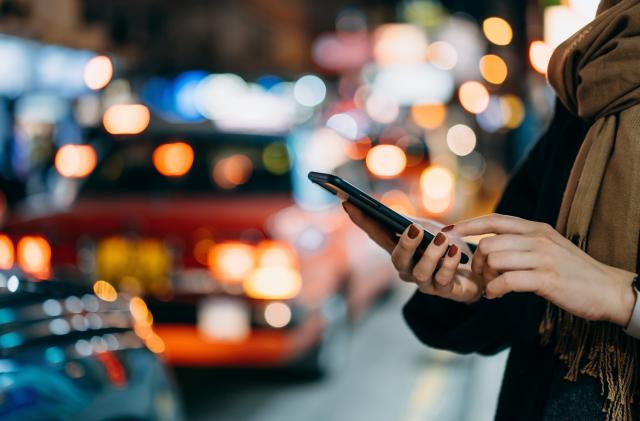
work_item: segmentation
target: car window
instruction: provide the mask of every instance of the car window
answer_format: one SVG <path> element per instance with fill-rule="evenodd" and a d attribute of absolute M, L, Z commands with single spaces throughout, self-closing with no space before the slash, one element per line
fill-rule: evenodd
<path fill-rule="evenodd" d="M 214 138 L 194 141 L 185 140 L 136 139 L 120 140 L 105 153 L 92 175 L 85 181 L 80 191 L 80 196 L 95 195 L 124 195 L 129 194 L 144 195 L 183 194 L 228 194 L 284 192 L 291 192 L 290 166 L 291 162 L 286 143 L 279 139 L 269 139 L 265 141 L 246 140 L 239 138 L 223 141 Z"/>

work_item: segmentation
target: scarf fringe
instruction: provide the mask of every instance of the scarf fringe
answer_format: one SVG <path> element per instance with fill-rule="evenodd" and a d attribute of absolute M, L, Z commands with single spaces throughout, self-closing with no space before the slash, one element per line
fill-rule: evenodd
<path fill-rule="evenodd" d="M 599 381 L 601 388 L 601 394 L 605 399 L 603 410 L 606 415 L 606 421 L 632 421 L 632 405 L 638 401 L 638 386 L 639 372 L 636 362 L 636 357 L 638 350 L 637 342 L 618 327 L 609 323 L 591 322 L 574 316 L 549 303 L 538 328 L 542 345 L 554 344 L 554 352 L 567 366 L 566 380 L 575 382 L 579 374 L 587 375 Z"/>

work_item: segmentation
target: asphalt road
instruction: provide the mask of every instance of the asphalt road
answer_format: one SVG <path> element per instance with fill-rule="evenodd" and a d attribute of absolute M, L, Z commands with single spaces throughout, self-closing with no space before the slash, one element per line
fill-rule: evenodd
<path fill-rule="evenodd" d="M 291 420 L 312 421 L 420 421 L 431 420 L 446 421 L 469 420 L 480 421 L 492 419 L 506 353 L 494 357 L 462 356 L 423 347 L 410 333 L 401 319 L 400 308 L 411 292 L 411 286 L 402 286 L 388 299 L 375 308 L 354 327 L 348 357 L 342 370 L 321 381 L 305 381 L 277 371 L 188 369 L 177 372 L 189 420 L 287 421 Z"/>

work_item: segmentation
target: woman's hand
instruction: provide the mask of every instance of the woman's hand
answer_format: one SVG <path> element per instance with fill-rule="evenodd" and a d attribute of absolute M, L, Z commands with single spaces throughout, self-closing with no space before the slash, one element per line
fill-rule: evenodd
<path fill-rule="evenodd" d="M 486 285 L 486 297 L 490 299 L 500 297 L 510 292 L 532 292 L 550 301 L 559 307 L 579 317 L 591 320 L 607 321 L 623 326 L 628 324 L 635 302 L 635 295 L 631 283 L 635 274 L 603 264 L 588 255 L 549 225 L 509 216 L 492 214 L 460 222 L 455 225 L 451 232 L 462 237 L 467 236 L 493 233 L 497 235 L 481 239 L 473 257 L 471 268 L 473 273 L 484 278 Z"/>
<path fill-rule="evenodd" d="M 470 255 L 470 251 L 463 242 L 458 241 L 448 249 L 449 242 L 445 233 L 439 232 L 435 239 L 431 242 L 418 262 L 414 264 L 413 257 L 424 234 L 423 229 L 415 224 L 411 225 L 399 238 L 387 231 L 374 220 L 361 212 L 358 208 L 347 202 L 343 202 L 343 206 L 351 219 L 377 243 L 390 253 L 392 262 L 398 272 L 401 279 L 405 281 L 415 283 L 423 293 L 439 296 L 461 302 L 469 303 L 477 301 L 481 296 L 484 286 L 481 276 L 474 275 L 469 264 L 459 265 L 461 254 L 461 248 Z M 431 228 L 436 228 L 436 224 L 424 221 Z"/>

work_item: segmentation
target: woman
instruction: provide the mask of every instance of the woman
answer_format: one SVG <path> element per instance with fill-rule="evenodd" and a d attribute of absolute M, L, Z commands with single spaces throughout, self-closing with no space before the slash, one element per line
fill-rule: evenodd
<path fill-rule="evenodd" d="M 511 179 L 494 214 L 465 221 L 443 228 L 414 266 L 411 260 L 423 230 L 411 225 L 396 244 L 381 227 L 346 202 L 345 209 L 353 220 L 391 254 L 391 259 L 403 280 L 416 283 L 419 290 L 405 306 L 405 318 L 419 339 L 431 346 L 466 353 L 493 354 L 507 347 L 511 348 L 495 419 L 513 420 L 636 419 L 639 386 L 638 347 L 640 309 L 633 284 L 638 268 L 640 221 L 640 0 L 602 1 L 595 20 L 556 49 L 549 66 L 549 80 L 559 98 L 551 125 Z M 470 265 L 459 265 L 460 253 L 456 245 L 447 250 L 448 240 L 474 234 L 497 234 L 481 240 Z"/>

